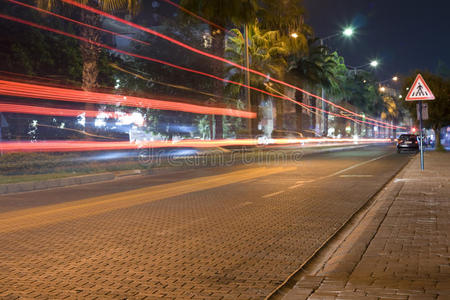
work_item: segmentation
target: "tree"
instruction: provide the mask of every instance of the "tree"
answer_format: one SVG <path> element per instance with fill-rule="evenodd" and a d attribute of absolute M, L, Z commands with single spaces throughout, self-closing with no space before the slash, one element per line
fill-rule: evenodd
<path fill-rule="evenodd" d="M 259 27 L 258 23 L 249 26 L 248 34 L 249 46 L 249 53 L 251 57 L 250 68 L 268 75 L 268 77 L 255 76 L 251 76 L 250 85 L 258 89 L 267 90 L 267 85 L 269 82 L 269 77 L 275 77 L 282 80 L 288 67 L 287 58 L 289 52 L 287 46 L 281 37 L 278 31 L 262 31 Z M 237 29 L 232 29 L 234 35 L 230 36 L 227 42 L 226 57 L 232 61 L 242 65 L 244 60 L 245 42 L 244 37 L 241 31 Z M 229 66 L 228 71 L 231 81 L 244 82 L 244 73 L 235 67 Z M 262 99 L 265 99 L 265 95 L 255 92 L 251 94 L 251 101 L 252 107 L 258 107 Z M 254 135 L 258 134 L 257 127 L 259 121 L 258 118 L 253 120 L 252 129 Z"/>
<path fill-rule="evenodd" d="M 254 22 L 258 8 L 258 0 L 249 0 L 245 1 L 239 0 L 181 0 L 180 5 L 186 9 L 195 13 L 217 25 L 221 28 L 217 27 L 212 24 L 209 25 L 212 38 L 212 50 L 215 55 L 219 57 L 224 57 L 226 33 L 223 29 L 231 25 L 240 26 L 247 23 Z M 216 138 L 223 138 L 223 118 L 219 115 L 215 115 L 216 131 Z M 224 72 L 224 67 L 222 63 L 214 62 L 214 75 L 221 76 Z M 221 82 L 217 81 L 213 85 L 214 92 L 221 98 L 223 94 L 223 86 Z"/>
<path fill-rule="evenodd" d="M 418 72 L 422 75 L 425 81 L 433 93 L 436 99 L 432 101 L 428 101 L 428 109 L 429 119 L 424 122 L 424 126 L 429 126 L 435 131 L 436 139 L 436 148 L 438 149 L 442 148 L 440 137 L 441 128 L 450 124 L 450 79 L 425 71 L 418 71 L 413 73 L 405 79 L 403 90 L 410 88 Z M 416 108 L 417 102 L 415 101 L 410 102 L 404 101 L 403 103 L 413 116 L 417 116 L 417 112 Z"/>
<path fill-rule="evenodd" d="M 79 47 L 82 59 L 82 90 L 89 91 L 95 90 L 99 86 L 98 77 L 100 69 L 99 64 L 99 60 L 105 51 L 92 43 L 81 41 L 79 43 Z M 135 15 L 139 7 L 139 0 L 78 0 L 80 3 L 109 12 L 126 11 Z M 81 21 L 89 25 L 97 27 L 101 27 L 101 17 L 97 14 L 81 9 L 80 17 Z M 81 37 L 92 42 L 97 43 L 101 42 L 101 36 L 99 31 L 90 27 L 81 27 L 79 33 Z M 62 9 L 61 5 L 66 6 L 54 0 L 36 0 L 39 7 L 48 10 Z M 94 110 L 95 105 L 88 102 L 85 106 L 85 110 Z M 86 118 L 87 127 L 95 121 L 91 118 Z"/>
<path fill-rule="evenodd" d="M 317 45 L 317 39 L 310 39 L 308 42 L 308 53 L 299 58 L 291 68 L 290 72 L 297 77 L 305 88 L 308 87 L 314 89 L 318 87 L 326 89 L 336 88 L 338 86 L 336 72 L 338 65 L 335 54 L 330 54 L 328 48 L 321 45 Z M 297 118 L 301 118 L 302 109 L 298 107 Z M 302 131 L 301 122 L 297 122 L 298 126 L 297 130 Z M 314 114 L 312 117 L 312 124 L 316 124 L 316 118 Z M 316 107 L 316 99 L 312 97 L 312 105 Z"/>
<path fill-rule="evenodd" d="M 289 63 L 295 63 L 296 59 L 308 52 L 308 39 L 312 34 L 312 28 L 304 23 L 304 19 L 305 11 L 302 0 L 282 0 L 278 1 L 268 0 L 261 0 L 261 7 L 258 11 L 258 17 L 261 29 L 265 31 L 277 30 L 280 36 L 283 40 L 290 51 Z M 291 36 L 295 33 L 295 37 Z"/>
<path fill-rule="evenodd" d="M 91 43 L 80 41 L 80 50 L 83 62 L 82 79 L 82 89 L 89 91 L 95 89 L 98 85 L 98 79 L 99 70 L 98 63 L 101 52 L 101 49 Z M 110 12 L 125 10 L 133 14 L 137 12 L 140 0 L 79 0 L 77 1 L 95 8 Z M 85 10 L 81 10 L 81 21 L 89 25 L 100 27 L 101 20 L 99 15 Z M 84 38 L 93 42 L 100 42 L 101 37 L 99 31 L 92 28 L 82 27 L 80 30 L 80 35 Z M 54 0 L 37 0 L 38 6 L 47 10 L 50 10 L 59 4 Z"/>
<path fill-rule="evenodd" d="M 308 39 L 312 34 L 312 28 L 304 23 L 304 19 L 305 11 L 302 0 L 282 0 L 278 1 L 268 0 L 261 0 L 261 8 L 258 12 L 258 18 L 260 22 L 260 26 L 263 31 L 278 31 L 280 38 L 284 43 L 286 48 L 289 52 L 286 60 L 289 66 L 295 65 L 297 60 L 308 52 Z M 276 120 L 276 127 L 282 131 L 284 123 L 284 101 L 276 101 L 276 108 L 277 113 Z M 301 110 L 300 106 L 295 109 Z"/>

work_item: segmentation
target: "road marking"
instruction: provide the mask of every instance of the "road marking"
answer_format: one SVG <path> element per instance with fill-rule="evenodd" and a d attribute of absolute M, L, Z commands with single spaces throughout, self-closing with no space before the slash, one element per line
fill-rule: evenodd
<path fill-rule="evenodd" d="M 236 207 L 235 205 L 235 208 L 240 208 L 253 204 L 253 202 L 247 201 L 248 202 L 244 202 L 240 204 L 239 203 Z"/>
<path fill-rule="evenodd" d="M 301 186 L 303 186 L 303 183 L 300 184 L 298 184 L 290 187 L 287 189 L 295 189 Z"/>
<path fill-rule="evenodd" d="M 268 198 L 278 195 L 282 193 L 284 193 L 284 191 L 278 191 L 280 192 L 276 192 L 262 196 L 262 198 Z"/>
<path fill-rule="evenodd" d="M 55 223 L 67 221 L 100 214 L 116 210 L 135 206 L 190 193 L 219 187 L 252 179 L 271 175 L 284 172 L 294 171 L 297 167 L 258 167 L 216 175 L 191 179 L 123 192 L 95 197 L 69 202 L 14 211 L 0 214 L 0 233 L 15 231 L 23 229 L 33 228 Z"/>
<path fill-rule="evenodd" d="M 393 153 L 388 153 L 360 163 L 359 163 L 344 169 L 331 174 L 326 176 L 321 177 L 320 179 L 324 179 L 328 178 L 341 174 L 345 172 L 353 169 L 358 167 L 369 163 L 383 158 L 389 156 L 393 155 Z"/>
<path fill-rule="evenodd" d="M 373 175 L 341 175 L 338 177 L 349 178 L 364 178 L 373 177 Z"/>
<path fill-rule="evenodd" d="M 299 184 L 306 183 L 314 182 L 316 180 L 304 180 L 302 181 L 298 181 L 295 183 Z"/>
<path fill-rule="evenodd" d="M 406 178 L 396 178 L 395 180 L 394 178 L 394 183 L 401 182 L 417 181 L 420 179 Z"/>

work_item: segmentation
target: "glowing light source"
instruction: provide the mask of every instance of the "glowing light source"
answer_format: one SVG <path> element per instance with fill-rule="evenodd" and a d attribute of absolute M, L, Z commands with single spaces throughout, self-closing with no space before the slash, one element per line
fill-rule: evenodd
<path fill-rule="evenodd" d="M 370 65 L 375 68 L 379 65 L 379 62 L 376 60 L 374 60 L 370 62 Z"/>
<path fill-rule="evenodd" d="M 298 38 L 298 34 L 294 32 L 294 33 L 291 34 L 291 37 L 296 38 Z"/>
<path fill-rule="evenodd" d="M 398 79 L 398 76 L 395 76 L 391 79 L 394 81 L 398 81 L 399 77 Z"/>
<path fill-rule="evenodd" d="M 346 28 L 343 32 L 343 35 L 347 37 L 351 37 L 354 33 L 354 29 L 350 27 Z"/>
<path fill-rule="evenodd" d="M 384 87 L 380 87 L 379 90 L 381 92 L 385 92 L 386 90 L 386 88 Z"/>

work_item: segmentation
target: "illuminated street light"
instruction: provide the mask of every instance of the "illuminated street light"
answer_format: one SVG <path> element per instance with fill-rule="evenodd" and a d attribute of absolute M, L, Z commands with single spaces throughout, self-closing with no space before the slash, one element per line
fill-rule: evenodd
<path fill-rule="evenodd" d="M 385 92 L 386 90 L 386 88 L 384 87 L 380 87 L 379 90 L 381 92 Z"/>
<path fill-rule="evenodd" d="M 347 37 L 351 37 L 354 33 L 354 29 L 350 27 L 346 28 L 343 32 L 343 35 Z"/>
<path fill-rule="evenodd" d="M 381 85 L 381 84 L 392 81 L 397 82 L 398 82 L 399 78 L 398 76 L 394 76 L 393 78 L 388 79 L 377 82 L 377 83 Z"/>
<path fill-rule="evenodd" d="M 324 44 L 324 41 L 330 39 L 337 37 L 342 36 L 349 38 L 354 35 L 355 31 L 352 27 L 348 27 L 343 30 L 345 31 L 339 32 L 334 34 L 320 39 L 320 43 L 323 47 Z M 291 35 L 293 37 L 294 37 L 292 33 Z"/>
<path fill-rule="evenodd" d="M 357 74 L 357 71 L 365 67 L 370 66 L 374 68 L 376 68 L 379 64 L 380 63 L 376 60 L 374 60 L 369 63 L 359 66 L 355 67 L 351 66 L 348 65 L 349 68 L 352 69 L 355 75 Z"/>
<path fill-rule="evenodd" d="M 296 38 L 294 39 L 298 38 L 298 34 L 294 32 L 294 33 L 291 34 L 291 37 Z"/>
<path fill-rule="evenodd" d="M 404 97 L 401 95 L 399 95 L 399 99 L 402 99 Z"/>

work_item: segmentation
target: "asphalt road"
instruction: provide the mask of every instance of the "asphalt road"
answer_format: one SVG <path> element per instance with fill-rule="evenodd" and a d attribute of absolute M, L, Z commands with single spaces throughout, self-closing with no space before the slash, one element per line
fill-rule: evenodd
<path fill-rule="evenodd" d="M 131 177 L 104 183 L 4 196 L 0 197 L 0 299 L 24 298 L 61 299 L 65 297 L 83 299 L 155 299 L 159 298 L 262 299 L 267 295 L 301 264 L 357 210 L 385 184 L 411 157 L 407 154 L 396 154 L 394 146 L 370 146 L 365 148 L 324 154 L 310 155 L 296 162 L 259 164 L 169 172 L 164 175 Z"/>

